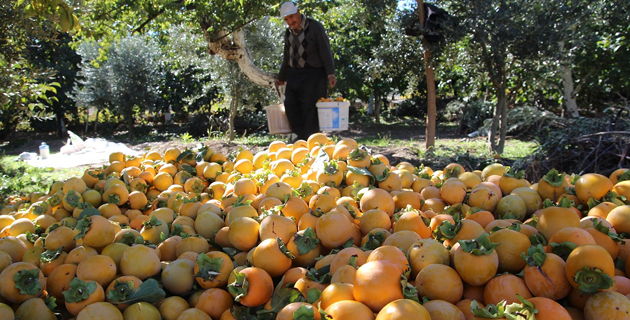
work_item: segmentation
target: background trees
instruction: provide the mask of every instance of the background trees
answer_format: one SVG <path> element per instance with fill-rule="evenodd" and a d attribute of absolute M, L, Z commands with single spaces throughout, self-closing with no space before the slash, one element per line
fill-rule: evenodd
<path fill-rule="evenodd" d="M 58 133 L 62 131 L 61 120 L 80 123 L 87 107 L 95 107 L 102 113 L 123 115 L 129 127 L 144 110 L 156 114 L 172 111 L 180 122 L 189 116 L 213 119 L 221 109 L 230 111 L 226 121 L 231 129 L 238 127 L 238 112 L 278 101 L 270 85 L 281 58 L 283 23 L 277 16 L 277 1 L 226 1 L 220 2 L 142 0 L 138 1 L 88 0 L 82 2 L 43 0 L 25 0 L 2 3 L 0 28 L 6 36 L 0 39 L 1 96 L 0 129 L 13 128 L 22 120 L 55 115 Z M 494 106 L 489 139 L 491 150 L 500 153 L 505 136 L 516 126 L 510 123 L 508 113 L 525 107 L 549 111 L 561 116 L 598 116 L 607 114 L 626 115 L 630 80 L 628 58 L 630 31 L 625 14 L 630 8 L 627 1 L 546 1 L 445 0 L 435 4 L 451 13 L 451 23 L 443 26 L 444 43 L 432 48 L 431 61 L 435 69 L 438 101 L 455 101 L 448 110 L 469 124 L 460 127 L 468 132 L 479 129 L 476 124 L 487 120 L 488 106 Z M 409 115 L 424 117 L 426 90 L 422 37 L 404 35 L 409 26 L 404 17 L 418 17 L 414 1 L 335 1 L 306 0 L 298 2 L 303 12 L 321 21 L 329 32 L 340 83 L 331 94 L 365 102 L 373 95 L 376 102 L 374 122 L 392 113 L 381 110 L 392 97 L 418 97 L 403 106 Z M 67 88 L 77 86 L 72 100 L 65 99 Z M 41 95 L 57 81 L 56 92 Z M 132 79 L 143 83 L 141 88 L 130 85 Z M 123 50 L 125 41 L 137 42 Z M 79 54 L 83 60 L 77 69 Z"/>

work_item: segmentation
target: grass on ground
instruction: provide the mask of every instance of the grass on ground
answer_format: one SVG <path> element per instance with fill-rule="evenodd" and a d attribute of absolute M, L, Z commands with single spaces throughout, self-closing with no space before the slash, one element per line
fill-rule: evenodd
<path fill-rule="evenodd" d="M 71 177 L 78 176 L 82 176 L 85 169 L 81 167 L 64 169 L 44 168 L 34 167 L 23 161 L 17 161 L 15 156 L 2 156 L 0 159 L 0 196 L 4 201 L 8 196 L 15 195 L 20 195 L 25 196 L 35 192 L 42 192 L 47 193 L 54 182 L 59 181 L 64 181 Z"/>

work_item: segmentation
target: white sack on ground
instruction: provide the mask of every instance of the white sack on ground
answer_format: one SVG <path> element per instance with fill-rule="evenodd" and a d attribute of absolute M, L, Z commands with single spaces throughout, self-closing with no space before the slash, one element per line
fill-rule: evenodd
<path fill-rule="evenodd" d="M 36 159 L 26 160 L 30 165 L 37 167 L 67 168 L 87 165 L 91 165 L 105 163 L 109 161 L 109 155 L 114 152 L 122 152 L 126 155 L 133 155 L 138 156 L 142 153 L 131 149 L 124 144 L 108 141 L 102 138 L 89 138 L 84 141 L 79 138 L 79 142 L 74 136 L 73 139 L 69 139 L 70 142 L 61 148 L 63 150 L 50 150 L 50 156 L 46 159 L 42 159 L 38 155 Z"/>

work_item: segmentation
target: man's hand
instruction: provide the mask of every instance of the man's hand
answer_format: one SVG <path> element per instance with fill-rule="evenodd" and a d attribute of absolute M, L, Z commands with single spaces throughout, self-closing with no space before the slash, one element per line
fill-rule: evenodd
<path fill-rule="evenodd" d="M 331 88 L 335 86 L 337 82 L 335 75 L 329 75 L 328 78 L 329 84 Z"/>
<path fill-rule="evenodd" d="M 282 81 L 278 79 L 274 80 L 276 81 L 277 86 L 281 86 L 285 85 L 286 82 L 284 81 Z"/>

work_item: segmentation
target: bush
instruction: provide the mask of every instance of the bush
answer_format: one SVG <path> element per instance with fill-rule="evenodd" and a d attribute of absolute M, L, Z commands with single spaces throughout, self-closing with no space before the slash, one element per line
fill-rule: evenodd
<path fill-rule="evenodd" d="M 459 125 L 458 130 L 458 134 L 466 134 L 477 131 L 480 131 L 483 136 L 490 130 L 484 128 L 484 122 L 488 119 L 492 119 L 495 105 L 491 102 L 479 100 L 475 100 L 464 104 L 461 110 L 459 120 L 458 118 Z M 455 109 L 463 104 L 462 103 L 457 101 L 452 101 L 446 109 Z"/>
<path fill-rule="evenodd" d="M 612 111 L 598 118 L 562 118 L 545 111 L 534 112 L 530 107 L 510 110 L 511 121 L 509 125 L 511 132 L 535 139 L 539 142 L 539 146 L 532 156 L 518 165 L 522 169 L 531 177 L 538 177 L 553 168 L 561 172 L 568 172 L 580 174 L 587 172 L 598 172 L 607 175 L 619 167 L 627 166 L 628 162 L 624 154 L 630 142 L 628 135 L 619 132 L 630 132 L 630 120 L 627 115 Z"/>
<path fill-rule="evenodd" d="M 188 133 L 196 138 L 208 136 L 209 134 L 219 136 L 228 131 L 229 127 L 229 110 L 225 108 L 209 113 L 194 113 L 189 115 L 185 127 L 188 128 Z M 266 112 L 262 110 L 243 110 L 235 117 L 235 131 L 236 135 L 248 134 L 252 134 L 260 132 L 268 132 Z"/>

